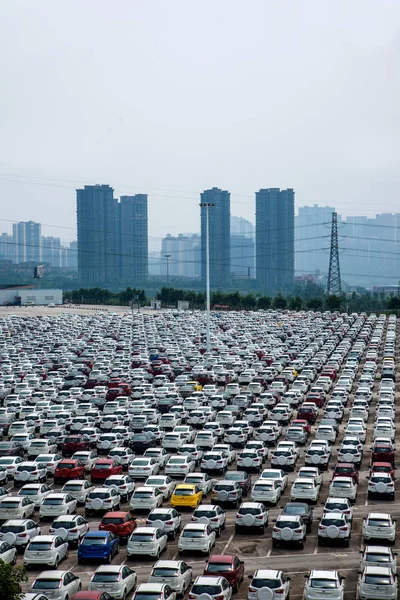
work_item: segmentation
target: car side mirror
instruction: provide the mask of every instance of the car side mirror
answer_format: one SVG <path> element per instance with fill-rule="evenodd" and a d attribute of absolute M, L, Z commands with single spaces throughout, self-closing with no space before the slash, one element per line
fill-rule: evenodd
<path fill-rule="evenodd" d="M 251 580 L 253 579 L 253 575 L 248 575 L 248 579 Z"/>

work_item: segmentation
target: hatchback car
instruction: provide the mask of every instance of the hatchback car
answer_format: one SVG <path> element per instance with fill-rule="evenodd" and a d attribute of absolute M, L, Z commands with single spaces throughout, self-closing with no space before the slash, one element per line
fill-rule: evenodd
<path fill-rule="evenodd" d="M 380 599 L 389 600 L 397 600 L 398 596 L 398 580 L 389 567 L 377 566 L 366 566 L 360 574 L 358 585 L 358 591 L 360 600 L 376 600 Z"/>
<path fill-rule="evenodd" d="M 6 495 L 0 502 L 0 521 L 5 521 L 9 519 L 26 519 L 27 517 L 31 517 L 34 513 L 35 508 L 35 504 L 27 497 L 16 496 Z"/>
<path fill-rule="evenodd" d="M 127 596 L 136 588 L 137 578 L 136 572 L 126 565 L 103 565 L 98 567 L 92 576 L 88 584 L 88 591 L 107 591 L 115 600 L 126 600 Z"/>
<path fill-rule="evenodd" d="M 44 498 L 39 508 L 39 515 L 41 519 L 57 516 L 73 514 L 76 510 L 77 506 L 77 500 L 67 493 L 52 493 Z"/>
<path fill-rule="evenodd" d="M 231 600 L 233 592 L 232 587 L 226 578 L 222 576 L 214 575 L 208 572 L 207 576 L 198 576 L 194 582 L 190 591 L 189 597 L 194 600 L 209 598 L 213 600 L 219 599 L 220 600 Z"/>
<path fill-rule="evenodd" d="M 182 598 L 192 583 L 192 569 L 186 562 L 179 560 L 159 560 L 154 565 L 148 578 L 148 583 L 162 583 L 167 584 Z"/>
<path fill-rule="evenodd" d="M 83 536 L 89 531 L 89 524 L 87 520 L 80 515 L 65 515 L 56 518 L 49 529 L 49 533 L 53 535 L 58 535 L 69 542 L 69 543 L 78 545 Z"/>
<path fill-rule="evenodd" d="M 90 531 L 85 534 L 78 548 L 78 563 L 81 564 L 86 561 L 91 560 L 101 560 L 110 563 L 115 555 L 119 553 L 119 538 L 109 531 L 102 531 Z"/>
<path fill-rule="evenodd" d="M 50 571 L 43 571 L 36 577 L 31 587 L 31 591 L 36 594 L 42 594 L 52 600 L 66 600 L 75 596 L 76 593 L 80 593 L 81 587 L 81 582 L 80 578 L 70 571 L 62 571 L 52 570 Z"/>
<path fill-rule="evenodd" d="M 290 595 L 290 577 L 286 576 L 282 571 L 269 569 L 261 569 L 255 571 L 254 575 L 249 576 L 250 581 L 247 600 L 260 600 L 263 598 L 274 600 L 281 598 L 284 600 L 288 600 Z M 263 595 L 261 589 L 265 591 Z"/>
<path fill-rule="evenodd" d="M 27 567 L 38 564 L 44 564 L 58 568 L 58 564 L 64 559 L 68 557 L 69 551 L 68 542 L 58 535 L 40 535 L 31 539 L 25 550 L 23 560 L 23 565 Z"/>
<path fill-rule="evenodd" d="M 134 532 L 130 536 L 127 545 L 127 555 L 128 557 L 140 555 L 146 555 L 154 557 L 158 559 L 163 551 L 166 549 L 168 541 L 167 535 L 164 531 L 157 527 L 147 526 L 149 527 L 137 527 Z"/>
<path fill-rule="evenodd" d="M 189 551 L 199 551 L 209 555 L 213 547 L 214 547 L 216 539 L 216 533 L 209 525 L 198 523 L 194 523 L 185 525 L 179 537 L 178 544 L 178 552 L 183 553 Z"/>
<path fill-rule="evenodd" d="M 387 513 L 370 513 L 363 522 L 363 537 L 366 542 L 372 540 L 385 540 L 390 544 L 394 543 L 396 535 L 396 524 L 395 519 L 392 519 L 391 515 Z"/>

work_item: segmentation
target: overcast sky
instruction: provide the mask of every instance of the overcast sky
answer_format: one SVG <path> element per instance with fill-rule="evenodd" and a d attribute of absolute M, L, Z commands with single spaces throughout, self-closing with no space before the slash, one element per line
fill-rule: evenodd
<path fill-rule="evenodd" d="M 214 185 L 231 191 L 232 213 L 254 220 L 254 192 L 261 187 L 294 187 L 297 206 L 315 203 L 334 205 L 344 215 L 399 211 L 400 157 L 400 2 L 396 0 L 200 0 L 3 0 L 0 4 L 0 192 L 2 220 L 37 220 L 50 225 L 43 232 L 66 240 L 75 238 L 75 188 L 87 183 L 109 183 L 117 194 L 149 193 L 149 231 L 153 244 L 159 236 L 199 230 L 199 192 Z M 11 223 L 1 222 L 0 231 L 11 231 Z"/>

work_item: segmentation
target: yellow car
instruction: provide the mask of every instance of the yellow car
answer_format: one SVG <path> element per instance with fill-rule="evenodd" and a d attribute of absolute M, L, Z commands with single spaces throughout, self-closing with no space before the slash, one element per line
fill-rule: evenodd
<path fill-rule="evenodd" d="M 196 381 L 191 381 L 186 384 L 192 386 L 194 392 L 195 391 L 202 391 L 202 385 L 200 384 Z"/>
<path fill-rule="evenodd" d="M 195 509 L 202 502 L 203 494 L 201 490 L 196 485 L 186 484 L 178 484 L 175 489 L 171 497 L 170 502 L 172 507 L 189 507 Z"/>

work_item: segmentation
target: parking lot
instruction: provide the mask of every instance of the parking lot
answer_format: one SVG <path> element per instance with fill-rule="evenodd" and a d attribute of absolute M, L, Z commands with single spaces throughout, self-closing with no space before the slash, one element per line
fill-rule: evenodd
<path fill-rule="evenodd" d="M 398 478 L 395 479 L 395 499 L 368 498 L 367 488 L 370 469 L 376 408 L 380 394 L 383 359 L 389 358 L 388 329 L 394 331 L 395 361 L 398 353 L 398 326 L 396 321 L 373 316 L 283 312 L 223 313 L 212 315 L 212 352 L 205 353 L 205 319 L 203 313 L 164 311 L 158 314 L 115 314 L 98 312 L 77 314 L 70 309 L 52 311 L 28 309 L 27 315 L 14 311 L 11 317 L 1 311 L 0 384 L 7 374 L 14 373 L 15 382 L 27 379 L 29 373 L 39 373 L 42 378 L 37 390 L 58 371 L 62 381 L 73 369 L 70 356 L 90 358 L 92 371 L 99 362 L 105 378 L 118 377 L 133 390 L 142 383 L 136 376 L 139 363 L 151 373 L 153 362 L 164 356 L 169 380 L 173 385 L 176 375 L 188 374 L 188 381 L 198 380 L 200 372 L 215 375 L 216 395 L 225 395 L 226 385 L 254 364 L 264 362 L 263 368 L 257 371 L 254 382 L 266 373 L 261 393 L 268 391 L 280 375 L 269 377 L 271 365 L 282 360 L 282 368 L 289 368 L 295 376 L 284 384 L 284 393 L 279 392 L 279 402 L 314 357 L 322 358 L 322 367 L 316 366 L 316 377 L 307 387 L 293 407 L 290 421 L 296 418 L 297 406 L 302 404 L 339 344 L 348 341 L 349 346 L 332 378 L 333 384 L 325 396 L 306 444 L 301 447 L 294 470 L 288 472 L 288 484 L 276 506 L 269 506 L 269 523 L 265 532 L 235 532 L 236 507 L 222 505 L 226 512 L 226 528 L 217 540 L 211 554 L 236 556 L 244 562 L 245 578 L 234 598 L 247 599 L 250 576 L 258 569 L 278 569 L 290 577 L 290 600 L 303 598 L 306 573 L 311 569 L 336 570 L 345 576 L 344 599 L 356 599 L 360 564 L 360 551 L 365 545 L 363 538 L 363 521 L 371 512 L 390 513 L 393 519 L 400 517 Z M 364 343 L 364 349 L 360 354 L 336 440 L 332 445 L 328 468 L 322 472 L 323 482 L 318 498 L 314 505 L 314 522 L 302 548 L 290 544 L 272 548 L 273 527 L 284 506 L 291 500 L 290 493 L 300 467 L 305 466 L 305 454 L 323 416 L 324 407 L 331 397 L 356 343 Z M 354 504 L 351 537 L 348 547 L 330 542 L 318 545 L 317 532 L 339 451 L 366 361 L 377 365 L 369 405 L 356 500 Z M 197 553 L 180 555 L 177 538 L 169 541 L 162 560 L 184 560 L 193 568 L 193 579 L 202 574 L 207 556 Z M 113 558 L 112 564 L 128 565 L 136 571 L 139 583 L 147 582 L 155 558 L 127 558 L 125 545 L 121 542 L 119 554 Z M 78 564 L 77 549 L 71 546 L 68 558 L 60 564 L 60 569 L 69 570 L 79 577 L 85 591 L 98 563 Z M 28 570 L 29 580 L 23 589 L 28 592 L 34 579 L 46 567 L 34 566 Z M 220 365 L 228 372 L 225 385 L 218 382 L 216 376 Z M 88 517 L 91 531 L 97 530 L 102 514 Z M 182 524 L 190 523 L 193 510 L 181 508 Z M 19 489 L 10 478 L 5 487 L 9 494 L 16 495 Z M 53 520 L 40 520 L 42 535 L 47 534 Z M 47 483 L 57 492 L 63 487 L 48 476 Z M 134 513 L 139 526 L 146 522 L 146 514 Z M 272 444 L 262 468 L 271 467 Z M 399 410 L 395 401 L 395 430 L 397 439 Z M 284 425 L 276 443 L 284 441 L 288 425 Z M 400 549 L 400 535 L 397 529 L 393 552 Z M 3 394 L 3 407 L 7 407 L 7 396 L 16 392 L 12 389 Z M 399 382 L 396 370 L 394 396 L 397 402 Z M 67 387 L 64 382 L 55 386 L 56 394 Z M 260 478 L 260 472 L 252 472 L 252 485 Z M 251 394 L 250 405 L 259 401 L 259 394 Z M 77 397 L 81 401 L 86 387 L 84 383 Z M 85 506 L 78 506 L 77 513 L 85 516 Z M 121 510 L 129 510 L 129 502 L 121 502 Z M 131 415 L 127 414 L 123 424 L 128 428 Z M 17 564 L 23 564 L 23 553 L 18 553 Z M 204 396 L 203 405 L 208 406 L 211 398 Z M 183 387 L 172 387 L 177 393 L 181 395 Z M 211 473 L 216 482 L 224 476 Z M 28 398 L 21 404 L 30 403 L 35 411 L 34 403 Z M 249 385 L 240 383 L 240 390 L 245 391 Z M 228 469 L 238 470 L 235 460 Z M 10 439 L 5 428 L 3 440 Z M 40 522 L 37 510 L 33 520 Z M 63 365 L 59 358 L 70 358 Z M 203 503 L 210 504 L 209 498 L 203 498 Z M 394 463 L 398 464 L 398 448 Z M 169 508 L 169 500 L 162 505 Z M 232 395 L 227 403 L 235 401 Z M 207 368 L 197 370 L 199 365 Z"/>

